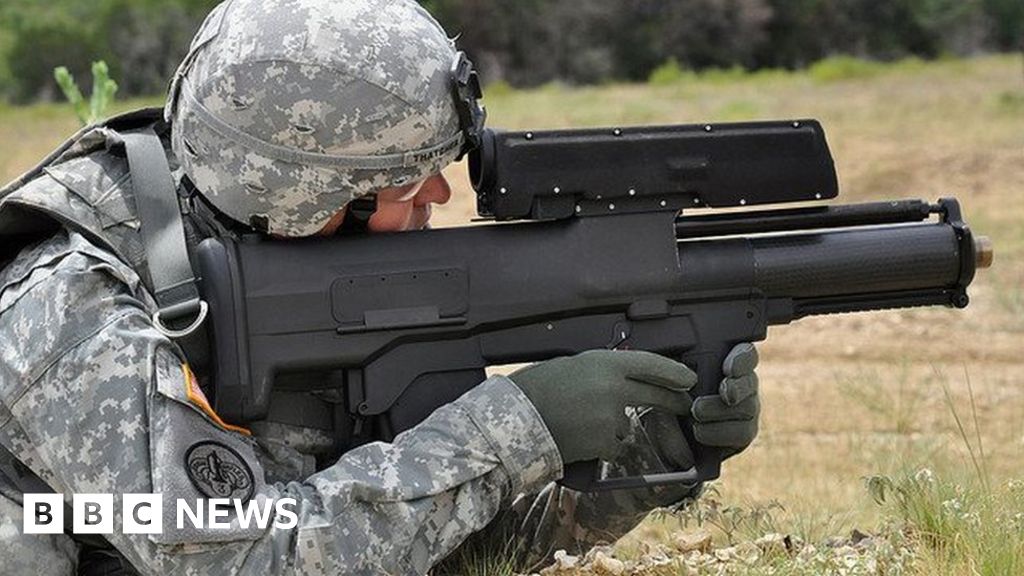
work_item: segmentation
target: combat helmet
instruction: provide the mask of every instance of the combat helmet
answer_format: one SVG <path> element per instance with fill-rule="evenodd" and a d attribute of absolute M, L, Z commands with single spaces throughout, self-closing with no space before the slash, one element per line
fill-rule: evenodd
<path fill-rule="evenodd" d="M 225 215 L 263 232 L 283 236 L 307 236 L 318 232 L 347 202 L 390 186 L 399 186 L 434 175 L 473 145 L 485 117 L 477 102 L 480 89 L 471 65 L 436 21 L 413 0 L 228 0 L 217 7 L 205 20 L 172 82 L 164 116 L 172 123 L 172 147 L 184 171 L 204 197 Z"/>

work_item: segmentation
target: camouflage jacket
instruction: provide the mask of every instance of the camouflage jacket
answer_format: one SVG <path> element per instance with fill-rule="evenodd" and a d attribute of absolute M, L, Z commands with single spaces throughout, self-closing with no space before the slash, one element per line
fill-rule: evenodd
<path fill-rule="evenodd" d="M 116 131 L 100 126 L 79 133 L 41 166 L 0 191 L 0 246 L 24 245 L 17 254 L 0 252 L 0 262 L 12 258 L 0 271 L 0 447 L 69 502 L 73 493 L 115 493 L 115 532 L 105 537 L 138 571 L 148 574 L 424 574 L 475 531 L 517 535 L 521 549 L 539 559 L 556 549 L 613 540 L 629 529 L 653 506 L 686 495 L 647 491 L 598 496 L 575 493 L 553 484 L 563 470 L 558 450 L 535 409 L 512 381 L 496 375 L 389 443 L 374 443 L 352 450 L 320 472 L 280 463 L 302 458 L 287 441 L 248 433 L 220 420 L 206 402 L 179 347 L 155 330 L 150 319 L 155 304 L 147 286 L 145 260 L 127 167 Z M 174 498 L 194 500 L 225 494 L 196 475 L 189 465 L 196 454 L 212 454 L 243 474 L 226 495 L 264 501 L 293 497 L 299 524 L 293 529 L 242 527 L 175 530 Z M 74 574 L 77 545 L 66 536 L 21 535 L 21 493 L 0 475 L 0 573 Z M 164 533 L 157 535 L 124 535 L 120 529 L 120 494 L 163 493 Z M 650 465 L 651 452 L 639 445 L 623 459 L 627 468 Z M 256 429 L 270 435 L 276 428 L 270 424 Z M 121 124 L 139 123 L 139 117 L 130 117 Z"/>

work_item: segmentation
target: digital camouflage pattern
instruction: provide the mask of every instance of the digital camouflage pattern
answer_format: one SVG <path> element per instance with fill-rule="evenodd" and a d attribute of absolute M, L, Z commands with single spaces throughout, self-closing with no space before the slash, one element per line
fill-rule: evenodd
<path fill-rule="evenodd" d="M 144 574 L 180 570 L 185 574 L 238 574 L 423 573 L 469 535 L 487 526 L 482 536 L 513 533 L 519 547 L 534 561 L 560 548 L 616 539 L 653 507 L 678 501 L 686 492 L 623 493 L 595 496 L 576 493 L 549 482 L 560 474 L 560 458 L 539 417 L 514 385 L 499 377 L 443 409 L 390 445 L 374 444 L 346 454 L 334 465 L 316 474 L 306 450 L 317 451 L 328 439 L 271 422 L 253 424 L 253 438 L 224 430 L 186 398 L 181 351 L 153 329 L 149 317 L 156 306 L 148 290 L 130 180 L 113 131 L 98 126 L 68 144 L 57 160 L 0 192 L 0 240 L 28 231 L 43 232 L 56 220 L 65 224 L 64 230 L 27 248 L 0 273 L 0 444 L 61 493 L 166 490 L 168 497 L 199 497 L 195 489 L 176 456 L 203 439 L 221 442 L 246 455 L 263 498 L 295 497 L 301 502 L 300 528 L 290 531 L 166 534 L 162 537 L 116 536 L 110 542 Z M 20 534 L 20 524 L 0 532 L 0 573 L 19 573 L 27 558 L 37 559 L 44 574 L 68 574 L 70 539 L 58 536 L 44 544 Z M 624 455 L 623 465 L 636 471 L 656 469 L 654 457 L 634 469 L 636 450 Z M 18 495 L 1 491 L 4 510 L 20 509 Z"/>
<path fill-rule="evenodd" d="M 189 177 L 216 207 L 236 220 L 284 237 L 316 234 L 349 200 L 383 188 L 405 184 L 439 172 L 458 155 L 462 142 L 449 73 L 457 55 L 452 43 L 434 19 L 413 0 L 365 0 L 357 2 L 314 0 L 226 0 L 209 15 L 196 37 L 173 82 L 165 114 L 174 126 L 173 148 Z"/>
<path fill-rule="evenodd" d="M 17 487 L 12 485 L 4 472 L 0 472 L 0 570 L 5 574 L 13 574 L 26 576 L 75 575 L 78 553 L 77 545 L 67 535 L 36 535 L 29 537 L 22 535 L 22 521 L 21 494 Z M 0 446 L 0 453 L 5 450 Z"/>

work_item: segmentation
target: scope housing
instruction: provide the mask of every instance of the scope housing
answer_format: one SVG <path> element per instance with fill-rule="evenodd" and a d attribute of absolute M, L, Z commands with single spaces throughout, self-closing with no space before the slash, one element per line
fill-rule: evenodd
<path fill-rule="evenodd" d="M 823 130 L 816 120 L 568 130 L 507 132 L 488 129 L 482 132 L 480 146 L 469 154 L 469 172 L 480 216 L 500 220 L 536 220 L 607 215 L 635 212 L 674 211 L 689 207 L 728 207 L 829 199 L 838 196 L 837 176 Z"/>

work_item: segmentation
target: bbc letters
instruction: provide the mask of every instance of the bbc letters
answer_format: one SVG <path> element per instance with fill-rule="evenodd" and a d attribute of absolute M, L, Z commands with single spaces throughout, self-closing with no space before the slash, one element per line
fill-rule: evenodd
<path fill-rule="evenodd" d="M 72 532 L 76 534 L 112 534 L 117 529 L 126 534 L 162 534 L 167 527 L 163 526 L 164 497 L 159 494 L 122 494 L 119 499 L 112 494 L 73 494 L 70 507 Z M 236 526 L 244 529 L 253 526 L 264 529 L 271 525 L 278 529 L 292 529 L 298 524 L 297 501 L 291 497 L 275 500 L 260 497 L 244 502 L 240 499 L 218 498 L 190 501 L 179 499 L 174 500 L 176 522 L 174 528 L 180 530 L 187 528 L 225 530 Z M 25 493 L 24 497 L 23 516 L 23 530 L 25 534 L 58 534 L 66 531 L 65 502 L 63 494 L 35 494 Z M 114 525 L 120 511 L 120 522 Z"/>

